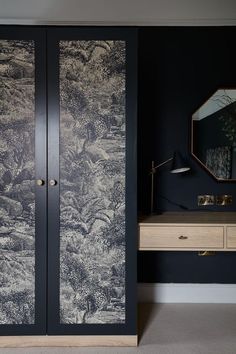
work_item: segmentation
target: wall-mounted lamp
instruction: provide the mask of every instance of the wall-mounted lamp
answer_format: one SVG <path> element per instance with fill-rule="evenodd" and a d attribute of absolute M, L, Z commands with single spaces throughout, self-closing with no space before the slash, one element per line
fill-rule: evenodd
<path fill-rule="evenodd" d="M 156 173 L 157 169 L 161 167 L 171 161 L 172 161 L 172 163 L 170 171 L 172 173 L 181 173 L 190 170 L 190 168 L 182 156 L 178 151 L 175 151 L 172 157 L 159 164 L 155 166 L 154 160 L 153 162 L 152 160 L 150 175 L 151 173 L 151 197 L 150 208 L 151 214 L 153 214 L 154 198 L 154 176 Z"/>

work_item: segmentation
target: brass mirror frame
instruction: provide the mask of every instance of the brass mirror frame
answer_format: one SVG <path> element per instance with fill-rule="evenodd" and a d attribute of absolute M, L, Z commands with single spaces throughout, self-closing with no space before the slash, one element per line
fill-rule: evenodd
<path fill-rule="evenodd" d="M 236 182 L 236 178 L 230 179 L 225 179 L 216 177 L 206 165 L 194 154 L 194 150 L 193 148 L 194 142 L 193 123 L 194 119 L 193 118 L 194 113 L 195 113 L 212 97 L 217 91 L 222 90 L 235 90 L 236 92 L 236 87 L 226 87 L 228 88 L 223 87 L 219 87 L 211 94 L 209 96 L 203 103 L 199 108 L 194 111 L 191 116 L 191 154 L 194 158 L 203 168 L 206 171 L 218 182 L 230 182 L 228 183 Z"/>

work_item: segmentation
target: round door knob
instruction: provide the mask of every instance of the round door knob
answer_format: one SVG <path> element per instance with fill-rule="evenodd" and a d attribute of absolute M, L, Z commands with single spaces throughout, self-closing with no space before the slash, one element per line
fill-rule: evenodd
<path fill-rule="evenodd" d="M 55 186 L 57 184 L 56 180 L 52 179 L 49 181 L 50 186 Z"/>
<path fill-rule="evenodd" d="M 38 179 L 37 181 L 36 179 L 36 183 L 39 187 L 40 186 L 44 185 L 44 180 L 40 179 Z"/>

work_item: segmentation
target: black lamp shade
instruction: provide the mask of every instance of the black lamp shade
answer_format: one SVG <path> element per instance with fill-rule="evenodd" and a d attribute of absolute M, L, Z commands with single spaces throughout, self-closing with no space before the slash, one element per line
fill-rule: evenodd
<path fill-rule="evenodd" d="M 178 151 L 175 151 L 173 157 L 172 164 L 170 172 L 173 173 L 180 173 L 185 172 L 189 170 L 190 170 L 190 168 L 185 160 L 182 156 Z"/>

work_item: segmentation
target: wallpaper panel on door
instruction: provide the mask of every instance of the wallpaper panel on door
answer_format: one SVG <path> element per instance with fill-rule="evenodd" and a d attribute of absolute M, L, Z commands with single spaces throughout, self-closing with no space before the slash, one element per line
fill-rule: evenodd
<path fill-rule="evenodd" d="M 125 189 L 126 109 L 125 96 L 126 74 L 125 66 L 126 52 L 125 41 L 115 40 L 60 40 L 59 64 L 60 74 L 60 322 L 66 324 L 80 323 L 97 324 L 121 324 L 125 322 L 126 293 L 125 282 L 125 232 L 126 228 L 125 207 Z"/>
<path fill-rule="evenodd" d="M 0 40 L 0 325 L 7 324 L 33 324 L 35 320 L 35 194 L 34 190 L 35 162 L 34 134 L 35 128 L 35 70 L 34 40 Z"/>

